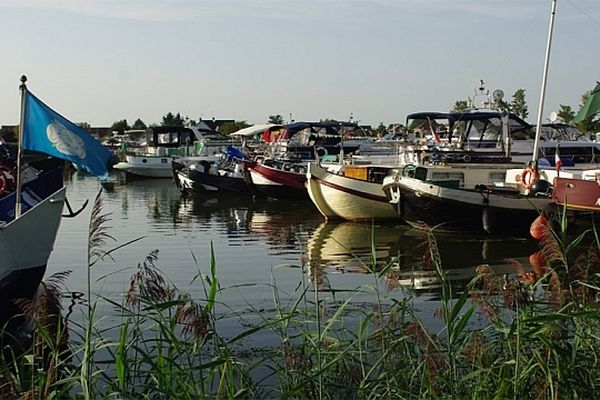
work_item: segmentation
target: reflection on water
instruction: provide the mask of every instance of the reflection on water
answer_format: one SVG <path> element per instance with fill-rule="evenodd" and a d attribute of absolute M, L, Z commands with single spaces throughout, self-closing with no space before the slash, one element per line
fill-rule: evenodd
<path fill-rule="evenodd" d="M 380 282 L 396 298 L 411 296 L 428 301 L 437 297 L 438 286 L 428 256 L 427 236 L 422 232 L 396 223 L 388 224 L 361 222 L 325 222 L 312 203 L 253 199 L 224 195 L 183 198 L 170 179 L 136 181 L 111 187 L 103 192 L 104 212 L 111 214 L 108 233 L 122 243 L 140 237 L 144 239 L 113 254 L 116 259 L 93 268 L 95 278 L 104 277 L 94 290 L 119 301 L 127 287 L 132 270 L 151 250 L 160 249 L 158 266 L 175 286 L 197 298 L 202 298 L 203 292 L 194 278 L 199 272 L 208 272 L 212 245 L 217 261 L 217 271 L 222 289 L 221 294 L 229 309 L 249 307 L 273 309 L 273 283 L 281 293 L 293 293 L 307 277 L 320 290 L 349 291 L 374 283 L 373 277 L 367 273 L 374 265 L 376 270 L 391 267 Z M 536 251 L 536 244 L 528 239 L 436 235 L 443 266 L 457 286 L 463 284 L 473 276 L 478 265 L 489 264 L 493 270 L 501 273 L 512 268 L 503 260 L 514 257 L 527 265 L 527 257 Z M 73 270 L 67 285 L 70 290 L 84 291 L 88 221 L 91 206 L 79 216 L 62 222 L 55 248 L 49 263 L 48 273 Z M 100 187 L 98 180 L 76 173 L 68 186 L 67 194 L 72 205 L 76 208 L 87 199 L 93 200 Z M 298 268 L 279 267 L 289 264 Z M 373 298 L 362 298 L 367 303 Z"/>
<path fill-rule="evenodd" d="M 367 273 L 372 269 L 379 270 L 389 267 L 389 272 L 384 275 L 389 289 L 400 287 L 407 289 L 418 295 L 425 292 L 436 293 L 439 283 L 431 263 L 429 240 L 425 232 L 401 225 L 387 225 L 353 222 L 327 222 L 320 225 L 313 233 L 308 241 L 307 248 L 309 263 L 308 272 L 316 286 L 321 290 L 335 290 L 329 278 L 332 274 L 347 273 Z M 513 272 L 513 263 L 506 259 L 516 259 L 528 267 L 528 257 L 537 250 L 535 243 L 528 238 L 520 238 L 437 234 L 435 238 L 442 264 L 449 279 L 457 286 L 462 286 L 475 276 L 476 267 L 486 263 L 496 275 Z"/>

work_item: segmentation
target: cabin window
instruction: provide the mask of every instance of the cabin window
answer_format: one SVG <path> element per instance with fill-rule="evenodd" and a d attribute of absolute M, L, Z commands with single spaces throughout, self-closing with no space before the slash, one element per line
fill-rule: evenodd
<path fill-rule="evenodd" d="M 494 172 L 491 172 L 489 176 L 489 179 L 490 183 L 501 183 L 505 182 L 506 176 L 506 172 L 498 171 Z"/>
<path fill-rule="evenodd" d="M 460 172 L 433 172 L 431 175 L 430 180 L 434 181 L 445 180 L 457 180 L 460 182 L 459 186 L 462 187 L 464 186 L 464 173 Z"/>

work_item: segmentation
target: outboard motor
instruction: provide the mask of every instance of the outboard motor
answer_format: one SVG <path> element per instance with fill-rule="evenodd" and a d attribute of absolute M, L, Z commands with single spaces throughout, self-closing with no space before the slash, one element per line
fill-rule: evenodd
<path fill-rule="evenodd" d="M 540 179 L 535 182 L 530 189 L 530 195 L 537 196 L 550 196 L 550 195 L 552 191 L 552 187 L 551 183 L 545 180 Z"/>

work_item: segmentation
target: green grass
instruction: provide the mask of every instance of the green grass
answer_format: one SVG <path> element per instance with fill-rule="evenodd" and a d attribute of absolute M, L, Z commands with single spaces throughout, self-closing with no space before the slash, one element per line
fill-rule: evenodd
<path fill-rule="evenodd" d="M 532 273 L 512 259 L 515 273 L 498 277 L 485 265 L 478 267 L 476 276 L 460 291 L 447 279 L 433 232 L 428 232 L 425 260 L 439 280 L 441 300 L 438 314 L 442 328 L 435 332 L 428 328 L 409 299 L 398 301 L 379 285 L 383 278 L 393 281 L 395 260 L 377 268 L 375 253 L 364 266 L 373 278 L 372 283 L 345 293 L 322 291 L 316 275 L 309 281 L 306 274 L 292 293 L 281 293 L 274 274 L 271 284 L 274 312 L 265 312 L 249 305 L 245 311 L 229 310 L 224 300 L 228 289 L 219 286 L 217 257 L 212 250 L 206 268 L 196 259 L 198 271 L 192 283 L 201 287 L 202 298 L 192 298 L 168 281 L 158 267 L 158 251 L 151 252 L 133 271 L 122 303 L 93 293 L 94 284 L 88 274 L 87 302 L 60 311 L 60 296 L 67 273 L 48 278 L 37 304 L 20 304 L 27 314 L 36 314 L 33 347 L 4 346 L 0 371 L 0 394 L 1 398 L 54 399 L 133 399 L 268 398 L 303 399 L 580 399 L 595 398 L 600 387 L 600 325 L 599 290 L 600 254 L 597 240 L 582 248 L 580 237 L 565 245 L 560 233 L 549 232 L 539 246 L 545 259 L 542 269 Z M 108 215 L 102 213 L 101 196 L 97 197 L 90 224 L 88 270 L 133 241 L 104 251 L 111 238 L 107 231 Z M 217 331 L 220 319 L 236 317 L 244 328 L 229 338 Z M 257 335 L 276 338 L 269 346 L 249 347 Z M 112 306 L 112 323 L 99 317 L 97 309 Z M 317 268 L 311 260 L 303 260 L 302 271 Z M 355 300 L 367 293 L 373 301 L 367 305 Z M 82 310 L 82 323 L 75 322 L 72 310 Z"/>

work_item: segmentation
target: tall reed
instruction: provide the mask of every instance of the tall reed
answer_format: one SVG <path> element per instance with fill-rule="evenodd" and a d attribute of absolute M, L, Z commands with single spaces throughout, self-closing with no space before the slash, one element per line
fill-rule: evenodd
<path fill-rule="evenodd" d="M 537 260 L 544 260 L 534 269 L 515 260 L 506 260 L 514 272 L 497 276 L 489 265 L 479 265 L 467 285 L 457 286 L 449 279 L 439 252 L 434 230 L 424 236 L 423 268 L 429 268 L 438 280 L 440 299 L 437 314 L 441 328 L 434 331 L 404 292 L 382 288 L 381 282 L 397 280 L 397 257 L 380 266 L 376 259 L 373 227 L 370 260 L 359 260 L 373 279 L 369 285 L 337 291 L 324 283 L 317 260 L 301 259 L 301 278 L 293 293 L 282 293 L 277 281 L 276 267 L 270 284 L 275 309 L 269 313 L 250 304 L 246 310 L 229 310 L 223 299 L 230 288 L 222 288 L 218 278 L 217 258 L 212 245 L 206 268 L 192 254 L 198 273 L 191 282 L 201 286 L 201 298 L 193 298 L 170 283 L 159 267 L 159 251 L 152 251 L 133 270 L 122 301 L 107 298 L 95 292 L 90 270 L 139 238 L 107 250 L 102 250 L 111 237 L 107 232 L 108 214 L 103 214 L 100 194 L 91 215 L 88 254 L 88 283 L 83 322 L 76 324 L 69 312 L 50 329 L 36 317 L 36 345 L 21 352 L 4 350 L 0 371 L 0 393 L 6 398 L 49 398 L 196 399 L 200 398 L 371 399 L 469 398 L 474 399 L 571 399 L 594 398 L 600 387 L 600 306 L 600 253 L 597 242 L 584 248 L 579 237 L 566 245 L 560 233 L 544 235 Z M 66 278 L 66 273 L 46 282 L 46 302 L 60 309 L 59 288 Z M 238 315 L 243 329 L 227 337 L 218 331 L 222 316 Z M 249 348 L 257 336 L 274 338 L 272 344 L 258 348 Z M 105 320 L 97 315 L 97 308 L 109 304 L 114 312 Z"/>

